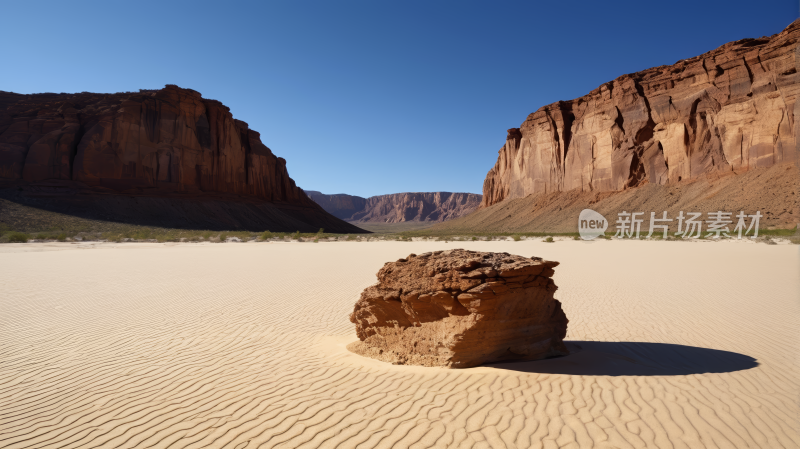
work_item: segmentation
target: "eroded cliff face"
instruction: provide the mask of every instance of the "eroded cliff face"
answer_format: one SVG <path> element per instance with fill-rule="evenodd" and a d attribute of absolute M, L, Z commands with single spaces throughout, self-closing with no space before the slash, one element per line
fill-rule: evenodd
<path fill-rule="evenodd" d="M 433 192 L 425 193 L 403 193 L 375 196 L 367 198 L 364 209 L 352 215 L 349 220 L 359 222 L 370 222 L 393 223 L 412 221 L 427 221 L 440 222 L 460 217 L 473 211 L 481 205 L 481 195 L 466 193 Z"/>
<path fill-rule="evenodd" d="M 739 40 L 697 57 L 619 77 L 582 97 L 545 106 L 529 116 L 519 129 L 510 129 L 495 166 L 489 171 L 484 183 L 482 208 L 512 198 L 577 189 L 583 191 L 615 191 L 650 183 L 663 185 L 696 178 L 712 172 L 741 172 L 797 159 L 797 145 L 795 105 L 800 87 L 800 76 L 797 71 L 800 18 L 780 33 L 771 37 Z"/>
<path fill-rule="evenodd" d="M 57 180 L 78 182 L 90 187 L 108 189 L 119 192 L 156 193 L 163 192 L 200 193 L 209 192 L 244 195 L 272 202 L 285 202 L 316 207 L 288 175 L 285 160 L 276 156 L 261 142 L 259 133 L 250 129 L 246 123 L 233 118 L 229 108 L 217 101 L 205 99 L 196 91 L 169 85 L 163 89 L 124 94 L 44 94 L 24 95 L 0 92 L 0 180 L 32 183 Z"/>

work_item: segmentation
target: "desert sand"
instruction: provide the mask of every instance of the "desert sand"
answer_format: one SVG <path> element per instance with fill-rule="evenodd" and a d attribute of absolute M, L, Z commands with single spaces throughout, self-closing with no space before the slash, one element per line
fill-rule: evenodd
<path fill-rule="evenodd" d="M 725 242 L 612 241 L 439 242 L 407 242 L 168 244 L 8 244 L 0 247 L 0 448 L 247 448 L 564 447 L 571 448 L 800 447 L 800 361 L 800 257 L 798 246 Z M 415 253 L 459 247 L 480 251 L 501 251 L 562 262 L 554 277 L 559 298 L 570 321 L 566 340 L 573 355 L 543 361 L 502 364 L 459 370 L 391 365 L 347 352 L 344 346 L 357 339 L 348 317 L 362 289 L 372 284 L 382 263 Z"/>

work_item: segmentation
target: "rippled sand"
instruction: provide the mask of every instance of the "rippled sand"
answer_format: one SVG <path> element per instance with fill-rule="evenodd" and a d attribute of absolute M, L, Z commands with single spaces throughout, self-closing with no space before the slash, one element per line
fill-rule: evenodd
<path fill-rule="evenodd" d="M 707 242 L 559 242 L 550 244 L 539 242 L 459 242 L 168 244 L 30 244 L 0 245 L 0 447 L 6 448 L 363 447 L 568 447 L 573 448 L 800 447 L 800 362 L 800 256 L 798 246 Z M 371 284 L 383 263 L 414 253 L 457 247 L 543 257 L 562 262 L 554 275 L 569 323 L 568 341 L 575 354 L 559 359 L 454 370 L 389 365 L 347 353 L 343 346 L 356 339 L 348 315 L 361 290 Z"/>

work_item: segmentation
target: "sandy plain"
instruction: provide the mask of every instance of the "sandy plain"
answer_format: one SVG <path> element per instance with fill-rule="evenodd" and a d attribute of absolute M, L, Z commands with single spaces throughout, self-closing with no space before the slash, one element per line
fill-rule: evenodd
<path fill-rule="evenodd" d="M 0 247 L 0 448 L 266 448 L 389 447 L 700 448 L 800 448 L 800 323 L 800 253 L 797 246 L 728 242 L 605 241 L 591 242 L 430 242 L 393 242 L 172 244 L 13 244 Z M 389 365 L 347 353 L 343 346 L 356 339 L 348 316 L 361 290 L 375 281 L 375 273 L 386 262 L 414 253 L 458 247 L 484 251 L 500 251 L 561 261 L 554 277 L 569 323 L 567 339 L 575 353 L 559 359 L 454 370 Z"/>

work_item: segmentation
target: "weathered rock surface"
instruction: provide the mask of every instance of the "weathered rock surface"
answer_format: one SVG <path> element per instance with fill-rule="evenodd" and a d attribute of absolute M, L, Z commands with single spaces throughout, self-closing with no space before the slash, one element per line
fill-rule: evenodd
<path fill-rule="evenodd" d="M 137 93 L 100 94 L 91 93 L 23 95 L 0 91 L 0 184 L 45 186 L 50 189 L 79 189 L 84 192 L 191 198 L 195 200 L 211 195 L 235 202 L 236 196 L 248 201 L 261 201 L 303 212 L 312 219 L 306 226 L 315 231 L 321 227 L 342 232 L 360 232 L 358 228 L 330 217 L 298 187 L 288 174 L 285 159 L 276 156 L 261 142 L 259 133 L 250 129 L 247 123 L 234 119 L 228 107 L 215 100 L 204 99 L 198 92 L 169 85 L 159 90 L 144 90 Z"/>
<path fill-rule="evenodd" d="M 564 342 L 568 321 L 558 301 L 552 297 L 557 288 L 551 278 L 558 263 L 502 253 L 488 253 L 457 249 L 410 256 L 385 265 L 377 274 L 379 282 L 363 291 L 349 320 L 355 324 L 359 341 L 348 345 L 348 349 L 356 353 L 392 363 L 460 368 L 507 360 L 532 360 L 568 354 Z"/>
<path fill-rule="evenodd" d="M 622 76 L 577 99 L 547 105 L 530 115 L 519 128 L 510 129 L 495 166 L 488 173 L 484 183 L 482 208 L 510 198 L 520 198 L 529 195 L 573 190 L 590 191 L 617 191 L 647 183 L 670 184 L 716 172 L 740 172 L 797 159 L 797 146 L 795 106 L 800 88 L 800 75 L 796 71 L 800 22 L 799 18 L 776 36 L 731 42 L 700 56 Z"/>
<path fill-rule="evenodd" d="M 336 217 L 344 220 L 348 219 L 354 214 L 363 210 L 366 205 L 367 199 L 362 197 L 344 194 L 324 194 L 318 191 L 304 190 L 308 197 L 317 203 L 327 212 Z"/>
<path fill-rule="evenodd" d="M 476 194 L 466 193 L 433 192 L 425 193 L 403 193 L 374 196 L 367 199 L 364 208 L 351 216 L 349 220 L 356 222 L 370 222 L 395 223 L 413 221 L 426 222 L 440 222 L 460 217 L 469 214 L 480 206 L 482 197 Z"/>

